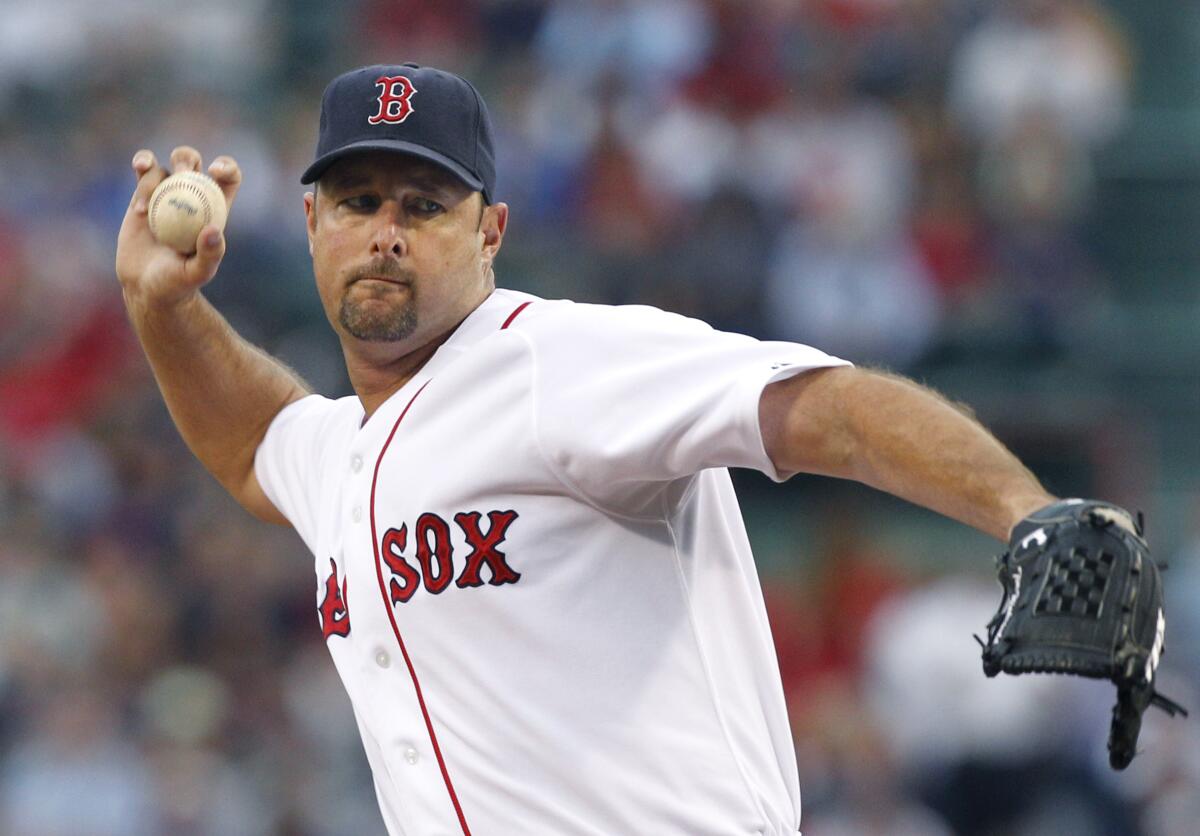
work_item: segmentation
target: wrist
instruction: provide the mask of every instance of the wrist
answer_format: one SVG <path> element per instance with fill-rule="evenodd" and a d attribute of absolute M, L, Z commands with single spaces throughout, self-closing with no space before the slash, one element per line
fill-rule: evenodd
<path fill-rule="evenodd" d="M 136 287 L 126 286 L 122 290 L 123 300 L 130 317 L 135 323 L 155 319 L 169 318 L 186 314 L 198 301 L 200 294 L 198 290 L 191 290 L 177 296 L 164 297 L 152 295 Z"/>
<path fill-rule="evenodd" d="M 1006 527 L 1007 536 L 1006 541 L 1011 540 L 1013 531 L 1018 524 L 1035 512 L 1058 501 L 1057 497 L 1043 491 L 1032 492 L 1011 498 L 1006 504 L 1008 511 L 1008 521 Z"/>

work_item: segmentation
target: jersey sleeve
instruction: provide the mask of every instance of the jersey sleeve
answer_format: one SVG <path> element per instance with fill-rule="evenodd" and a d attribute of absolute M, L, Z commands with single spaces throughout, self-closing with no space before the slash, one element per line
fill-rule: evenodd
<path fill-rule="evenodd" d="M 288 405 L 275 416 L 255 453 L 255 474 L 264 493 L 292 525 L 310 549 L 314 549 L 316 540 L 316 526 L 323 453 L 323 441 L 338 410 L 336 401 L 317 395 L 309 395 Z"/>
<path fill-rule="evenodd" d="M 758 417 L 761 392 L 769 383 L 812 369 L 851 364 L 814 348 L 796 343 L 758 340 L 748 336 L 718 331 L 701 321 L 643 306 L 573 305 L 560 316 L 538 317 L 554 325 L 531 328 L 534 347 L 534 411 L 543 452 L 572 485 L 602 501 L 619 497 L 631 483 L 661 483 L 687 477 L 709 467 L 750 467 L 782 482 L 765 451 Z"/>

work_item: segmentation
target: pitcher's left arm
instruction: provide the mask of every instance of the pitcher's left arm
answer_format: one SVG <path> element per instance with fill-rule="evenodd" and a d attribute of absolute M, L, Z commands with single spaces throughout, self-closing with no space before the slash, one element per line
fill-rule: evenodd
<path fill-rule="evenodd" d="M 965 409 L 910 380 L 889 373 L 852 367 L 813 370 L 766 386 L 760 401 L 759 417 L 766 453 L 782 475 L 805 472 L 856 480 L 938 512 L 1007 542 L 1012 528 L 1027 515 L 1055 500 L 1027 468 Z"/>

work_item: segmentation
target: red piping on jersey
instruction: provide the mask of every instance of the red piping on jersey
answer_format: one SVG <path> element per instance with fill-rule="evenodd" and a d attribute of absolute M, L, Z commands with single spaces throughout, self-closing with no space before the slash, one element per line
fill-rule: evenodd
<path fill-rule="evenodd" d="M 382 563 L 376 529 L 375 512 L 375 494 L 381 464 L 385 453 L 400 424 L 415 401 L 430 381 L 426 381 L 410 400 L 398 418 L 379 455 L 375 468 L 372 483 L 370 499 L 370 516 L 372 543 L 379 587 L 391 625 L 408 669 L 443 779 L 461 826 L 464 836 L 471 836 L 465 817 L 448 773 L 415 670 L 398 629 L 392 605 L 389 599 L 382 573 Z"/>
<path fill-rule="evenodd" d="M 528 307 L 531 303 L 530 301 L 526 301 L 517 307 L 509 316 L 502 325 L 500 330 L 507 329 L 509 326 L 526 307 Z"/>

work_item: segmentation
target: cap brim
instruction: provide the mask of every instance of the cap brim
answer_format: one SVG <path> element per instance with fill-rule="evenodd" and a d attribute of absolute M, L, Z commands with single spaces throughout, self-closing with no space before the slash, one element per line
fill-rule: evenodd
<path fill-rule="evenodd" d="M 365 140 L 341 147 L 322 156 L 312 163 L 302 176 L 300 182 L 306 185 L 315 182 L 331 164 L 343 158 L 354 154 L 371 151 L 384 151 L 407 154 L 435 163 L 448 170 L 474 191 L 484 191 L 484 186 L 481 180 L 473 175 L 463 166 L 449 157 L 420 145 L 398 140 Z"/>

